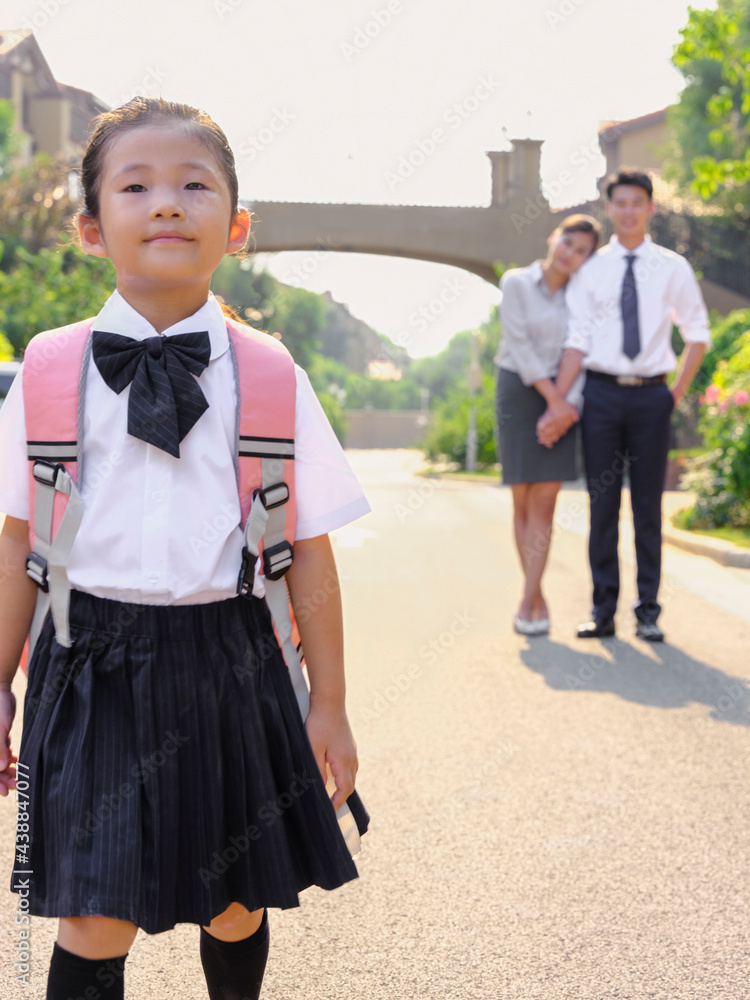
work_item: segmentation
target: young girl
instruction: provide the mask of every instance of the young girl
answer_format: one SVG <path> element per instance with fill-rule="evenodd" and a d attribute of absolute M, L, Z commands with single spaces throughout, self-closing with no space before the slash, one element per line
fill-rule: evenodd
<path fill-rule="evenodd" d="M 224 254 L 244 250 L 249 230 L 249 214 L 239 207 L 234 158 L 221 129 L 204 113 L 180 104 L 139 98 L 98 118 L 81 169 L 85 203 L 77 226 L 84 251 L 113 261 L 117 287 L 92 324 L 92 352 L 81 386 L 84 410 L 78 483 L 84 514 L 66 566 L 70 585 L 70 648 L 57 641 L 52 616 L 48 616 L 29 665 L 17 781 L 24 782 L 26 897 L 30 914 L 61 918 L 48 978 L 48 1000 L 82 997 L 123 998 L 123 964 L 139 927 L 156 934 L 183 922 L 200 924 L 200 954 L 211 1000 L 258 997 L 268 950 L 267 907 L 298 906 L 298 892 L 314 883 L 330 890 L 357 876 L 334 812 L 353 792 L 358 759 L 345 710 L 341 609 L 335 565 L 327 533 L 370 510 L 303 371 L 297 369 L 295 425 L 296 544 L 286 579 L 299 624 L 310 681 L 310 709 L 304 726 L 266 606 L 260 596 L 236 596 L 243 544 L 237 474 L 237 390 L 225 318 L 208 285 Z M 38 588 L 27 575 L 29 497 L 23 371 L 13 384 L 0 418 L 0 510 L 5 514 L 0 543 L 0 793 L 17 786 L 9 736 L 15 708 L 11 684 L 33 613 Z M 154 408 L 139 425 L 138 372 L 129 386 L 114 381 L 111 368 L 117 345 L 133 352 L 143 340 L 152 359 L 190 347 L 192 361 L 178 371 L 173 360 L 148 370 L 164 379 L 176 412 L 176 425 Z M 337 786 L 331 801 L 325 791 L 326 766 Z"/>
<path fill-rule="evenodd" d="M 554 381 L 566 334 L 567 312 L 564 289 L 569 279 L 597 248 L 600 231 L 597 221 L 586 215 L 575 215 L 566 218 L 548 239 L 548 255 L 526 267 L 505 271 L 500 284 L 503 295 L 501 310 L 502 337 L 496 358 L 498 439 L 503 482 L 512 485 L 514 513 L 514 535 L 524 576 L 524 587 L 519 608 L 513 619 L 515 631 L 528 636 L 547 635 L 550 627 L 549 612 L 540 587 L 550 545 L 556 500 L 563 481 L 576 479 L 576 440 L 573 428 L 578 419 L 577 409 L 556 392 Z M 543 417 L 560 440 L 553 446 L 544 445 L 537 440 L 537 424 Z"/>

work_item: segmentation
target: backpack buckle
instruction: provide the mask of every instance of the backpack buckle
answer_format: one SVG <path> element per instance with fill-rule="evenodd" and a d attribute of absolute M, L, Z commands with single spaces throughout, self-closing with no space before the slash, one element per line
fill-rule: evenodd
<path fill-rule="evenodd" d="M 36 482 L 50 487 L 55 488 L 57 479 L 58 472 L 65 472 L 65 467 L 60 463 L 54 463 L 41 459 L 36 459 L 32 467 L 32 473 Z"/>
<path fill-rule="evenodd" d="M 264 549 L 262 555 L 263 573 L 266 578 L 273 581 L 281 579 L 293 563 L 293 547 L 288 541 L 284 540 L 274 545 Z"/>
<path fill-rule="evenodd" d="M 253 499 L 258 495 L 266 511 L 283 505 L 288 502 L 290 495 L 289 487 L 284 481 L 261 488 L 257 488 L 253 494 Z"/>
<path fill-rule="evenodd" d="M 244 546 L 242 552 L 242 560 L 237 585 L 237 595 L 250 599 L 252 595 L 252 591 L 254 576 L 254 567 L 256 556 L 251 556 L 247 546 Z"/>
<path fill-rule="evenodd" d="M 48 570 L 48 564 L 47 560 L 36 552 L 32 551 L 26 556 L 26 573 L 39 587 L 45 593 L 49 593 Z"/>

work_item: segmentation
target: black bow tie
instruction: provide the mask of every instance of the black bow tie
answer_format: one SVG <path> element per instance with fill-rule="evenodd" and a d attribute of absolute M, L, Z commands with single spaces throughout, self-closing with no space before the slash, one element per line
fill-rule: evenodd
<path fill-rule="evenodd" d="M 194 376 L 199 376 L 208 365 L 210 357 L 210 339 L 207 331 L 182 334 L 167 337 L 155 336 L 140 341 L 113 333 L 94 330 L 92 337 L 92 353 L 98 369 L 107 385 L 118 394 L 132 382 L 128 406 L 128 433 L 161 449 L 176 457 L 180 455 L 179 444 L 209 406 Z"/>

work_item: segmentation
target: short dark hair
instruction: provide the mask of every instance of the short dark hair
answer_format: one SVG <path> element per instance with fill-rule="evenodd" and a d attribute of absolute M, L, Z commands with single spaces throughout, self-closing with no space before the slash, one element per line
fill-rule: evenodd
<path fill-rule="evenodd" d="M 586 233 L 592 235 L 592 254 L 596 251 L 601 237 L 601 227 L 598 221 L 593 217 L 583 214 L 574 214 L 564 218 L 555 231 L 564 234 L 577 232 Z"/>
<path fill-rule="evenodd" d="M 627 185 L 641 188 L 646 192 L 650 200 L 653 198 L 653 185 L 649 176 L 645 173 L 637 168 L 633 168 L 625 167 L 620 169 L 617 174 L 613 174 L 608 177 L 606 190 L 607 200 L 611 200 L 613 189 L 618 186 Z"/>

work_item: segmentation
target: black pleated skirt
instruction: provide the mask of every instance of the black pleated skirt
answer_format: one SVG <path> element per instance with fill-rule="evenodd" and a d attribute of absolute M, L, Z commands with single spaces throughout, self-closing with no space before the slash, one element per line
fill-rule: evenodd
<path fill-rule="evenodd" d="M 168 607 L 119 603 L 74 591 L 71 595 L 71 649 L 57 644 L 49 617 L 29 665 L 18 773 L 29 781 L 29 913 L 44 916 L 102 915 L 131 921 L 150 934 L 166 931 L 181 921 L 207 925 L 234 900 L 253 910 L 263 907 L 289 908 L 299 904 L 298 893 L 313 884 L 330 890 L 358 876 L 315 762 L 264 601 L 239 598 L 201 605 Z"/>
<path fill-rule="evenodd" d="M 498 434 L 498 447 L 503 483 L 511 485 L 529 483 L 571 481 L 578 478 L 577 455 L 577 423 L 550 448 L 540 445 L 536 435 L 536 424 L 548 406 L 542 395 L 531 386 L 526 386 L 516 373 L 500 368 L 497 375 L 496 392 L 496 403 Z"/>

